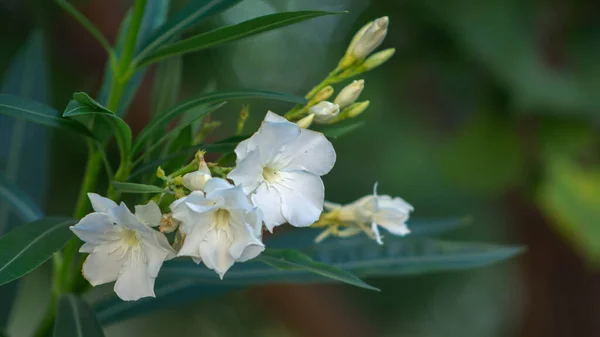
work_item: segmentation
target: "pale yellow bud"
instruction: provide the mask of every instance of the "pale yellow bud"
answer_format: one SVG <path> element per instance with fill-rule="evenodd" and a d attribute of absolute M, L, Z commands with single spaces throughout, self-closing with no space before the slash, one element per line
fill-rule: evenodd
<path fill-rule="evenodd" d="M 165 178 L 166 175 L 164 170 L 159 166 L 157 169 L 156 175 L 157 177 L 163 179 L 161 178 Z"/>
<path fill-rule="evenodd" d="M 353 55 L 357 59 L 364 59 L 378 47 L 382 43 L 386 36 L 389 22 L 389 18 L 387 16 L 375 20 L 371 23 L 360 37 L 354 44 L 351 41 L 351 50 L 349 47 L 349 54 Z"/>
<path fill-rule="evenodd" d="M 309 128 L 312 123 L 315 116 L 314 114 L 310 114 L 296 122 L 297 125 L 301 128 L 305 129 Z"/>
<path fill-rule="evenodd" d="M 199 167 L 198 171 L 193 172 L 185 174 L 182 180 L 182 184 L 191 191 L 202 191 L 207 181 L 212 178 L 210 171 L 205 161 L 203 160 L 199 163 Z"/>
<path fill-rule="evenodd" d="M 353 50 L 357 43 L 374 21 L 370 21 L 357 31 L 353 37 L 347 49 L 346 54 L 351 54 L 352 50 Z"/>
<path fill-rule="evenodd" d="M 395 53 L 395 49 L 394 48 L 390 48 L 376 53 L 367 58 L 364 63 L 363 66 L 366 70 L 370 70 L 375 68 L 383 64 L 389 60 L 394 54 Z"/>
<path fill-rule="evenodd" d="M 339 107 L 337 104 L 327 101 L 323 101 L 310 108 L 309 113 L 314 115 L 314 122 L 321 124 L 327 123 L 337 117 L 340 111 Z"/>
<path fill-rule="evenodd" d="M 334 91 L 333 87 L 329 85 L 319 91 L 311 101 L 312 102 L 316 104 L 317 103 L 326 100 L 333 95 Z"/>
<path fill-rule="evenodd" d="M 340 109 L 344 109 L 345 107 L 349 106 L 355 102 L 358 98 L 362 91 L 364 87 L 364 80 L 356 80 L 351 83 L 341 90 L 339 94 L 335 97 L 334 103 L 338 105 Z"/>
<path fill-rule="evenodd" d="M 370 101 L 365 101 L 361 102 L 355 103 L 344 110 L 344 115 L 348 118 L 353 118 L 359 115 L 367 109 L 370 103 Z"/>

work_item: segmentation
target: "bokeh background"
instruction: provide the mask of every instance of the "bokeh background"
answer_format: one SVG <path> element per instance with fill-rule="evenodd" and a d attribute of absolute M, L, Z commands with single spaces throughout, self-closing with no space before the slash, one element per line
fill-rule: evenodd
<path fill-rule="evenodd" d="M 386 15 L 391 18 L 390 31 L 382 47 L 396 47 L 396 56 L 384 66 L 364 76 L 366 87 L 361 97 L 372 102 L 362 117 L 366 126 L 335 142 L 339 162 L 325 179 L 327 200 L 349 202 L 370 192 L 376 180 L 382 193 L 402 196 L 416 207 L 414 217 L 473 215 L 474 224 L 450 235 L 455 238 L 527 245 L 528 251 L 519 258 L 479 270 L 413 277 L 368 280 L 384 292 L 375 293 L 340 285 L 259 287 L 160 311 L 106 327 L 107 336 L 307 336 L 518 337 L 600 336 L 600 184 L 600 143 L 598 117 L 600 106 L 600 3 L 582 0 L 530 0 L 247 0 L 198 29 L 208 29 L 273 12 L 304 9 L 349 10 L 345 15 L 321 18 L 185 57 L 181 100 L 211 88 L 252 88 L 273 89 L 302 95 L 336 66 L 354 32 L 369 20 Z M 106 55 L 93 38 L 49 0 L 0 0 L 0 74 L 9 79 L 5 70 L 27 39 L 40 39 L 39 48 L 27 52 L 47 54 L 47 63 L 26 66 L 38 75 L 35 81 L 48 81 L 48 90 L 36 91 L 34 83 L 15 92 L 49 103 L 61 111 L 74 91 L 98 92 Z M 75 136 L 0 118 L 0 144 L 8 144 L 17 127 L 26 131 L 17 164 L 0 145 L 0 169 L 29 190 L 50 214 L 71 214 L 86 157 L 85 145 Z M 1 294 L 0 303 L 15 300 L 17 311 L 7 321 L 11 336 L 27 336 L 42 313 L 49 291 L 49 268 L 41 268 Z M 130 0 L 71 0 L 113 42 Z M 135 131 L 141 129 L 149 119 L 153 73 L 148 72 L 126 119 Z M 251 129 L 257 126 L 267 109 L 284 113 L 290 106 L 271 102 L 251 102 Z M 212 135 L 215 140 L 230 134 L 242 102 L 233 102 L 221 113 L 226 123 Z M 0 208 L 1 223 L 9 214 Z M 3 92 L 10 91 L 5 79 Z"/>

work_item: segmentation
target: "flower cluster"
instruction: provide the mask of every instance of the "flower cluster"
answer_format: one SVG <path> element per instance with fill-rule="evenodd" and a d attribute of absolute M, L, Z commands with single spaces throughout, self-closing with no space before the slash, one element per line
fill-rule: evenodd
<path fill-rule="evenodd" d="M 324 202 L 325 189 L 321 176 L 328 174 L 335 164 L 336 153 L 332 144 L 322 133 L 308 129 L 313 121 L 319 124 L 331 124 L 356 116 L 366 109 L 369 101 L 355 103 L 364 88 L 364 80 L 355 80 L 342 89 L 332 102 L 326 100 L 333 95 L 332 84 L 366 70 L 372 57 L 366 58 L 381 42 L 386 34 L 388 18 L 381 18 L 370 23 L 358 32 L 346 54 L 334 72 L 307 95 L 308 104 L 296 106 L 283 117 L 268 111 L 258 131 L 235 147 L 236 158 L 234 167 L 225 167 L 218 163 L 207 163 L 201 151 L 190 164 L 168 176 L 159 168 L 156 175 L 166 183 L 166 192 L 174 192 L 170 199 L 159 196 L 145 205 L 136 206 L 134 214 L 124 205 L 94 194 L 88 194 L 94 210 L 71 229 L 84 243 L 80 251 L 89 254 L 83 266 L 83 275 L 93 286 L 116 281 L 114 290 L 122 300 L 135 300 L 154 295 L 154 282 L 164 261 L 177 257 L 188 257 L 214 271 L 222 278 L 235 262 L 244 262 L 257 257 L 266 248 L 262 241 L 263 228 L 271 232 L 278 226 L 287 223 L 295 227 L 309 227 L 326 228 L 317 241 L 331 235 L 345 237 L 363 232 L 382 244 L 379 226 L 396 235 L 407 235 L 409 231 L 405 224 L 413 207 L 401 199 L 372 194 L 345 206 Z M 245 108 L 238 124 L 238 130 L 242 129 L 249 110 Z M 167 234 L 174 232 L 174 238 L 170 244 Z"/>

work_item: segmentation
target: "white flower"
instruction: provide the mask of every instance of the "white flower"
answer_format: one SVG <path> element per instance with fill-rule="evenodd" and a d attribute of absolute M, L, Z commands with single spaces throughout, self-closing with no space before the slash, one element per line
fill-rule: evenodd
<path fill-rule="evenodd" d="M 87 215 L 76 225 L 69 227 L 84 243 L 79 252 L 91 253 L 84 262 L 82 274 L 94 286 L 115 281 L 114 291 L 122 300 L 137 300 L 144 297 L 154 297 L 154 282 L 164 261 L 175 257 L 175 252 L 164 235 L 150 227 L 159 225 L 161 213 L 157 205 L 152 201 L 146 205 L 136 207 L 136 215 L 132 214 L 125 204 L 118 205 L 111 200 L 89 192 L 89 197 L 95 212 Z"/>
<path fill-rule="evenodd" d="M 357 59 L 363 59 L 372 52 L 382 43 L 386 36 L 389 22 L 389 18 L 386 16 L 375 20 L 360 30 L 353 39 L 348 49 L 348 52 Z"/>
<path fill-rule="evenodd" d="M 237 157 L 237 167 L 228 175 L 238 186 L 242 186 L 245 193 L 250 195 L 255 205 L 261 209 L 266 227 L 271 231 L 274 227 L 287 222 L 296 227 L 306 227 L 317 221 L 322 211 L 324 196 L 324 186 L 320 176 L 329 172 L 335 163 L 336 155 L 332 145 L 323 134 L 302 128 L 271 112 L 268 112 L 260 128 L 253 136 L 239 144 L 235 150 Z"/>
<path fill-rule="evenodd" d="M 329 122 L 339 115 L 340 107 L 336 104 L 332 103 L 328 101 L 322 101 L 309 109 L 309 113 L 314 115 L 314 121 L 320 124 L 324 124 Z"/>
<path fill-rule="evenodd" d="M 183 176 L 183 185 L 191 191 L 202 191 L 207 181 L 212 178 L 211 173 L 205 161 L 201 161 L 199 165 L 199 169 L 196 171 L 188 173 Z"/>
<path fill-rule="evenodd" d="M 343 109 L 353 104 L 357 100 L 361 93 L 364 88 L 364 80 L 356 80 L 342 89 L 339 94 L 335 97 L 334 103 L 338 105 L 339 109 Z"/>
<path fill-rule="evenodd" d="M 180 231 L 186 236 L 178 256 L 191 256 L 197 264 L 203 262 L 208 268 L 216 271 L 221 278 L 235 262 L 243 262 L 256 257 L 264 250 L 264 245 L 260 240 L 262 221 L 259 210 L 253 206 L 241 187 L 235 187 L 225 180 L 218 178 L 213 178 L 206 183 L 205 190 L 206 194 L 197 191 L 174 202 L 171 206 L 173 217 L 181 222 Z"/>
<path fill-rule="evenodd" d="M 336 211 L 339 221 L 346 223 L 356 224 L 361 226 L 370 224 L 372 235 L 379 244 L 383 244 L 378 226 L 382 227 L 392 234 L 402 236 L 409 234 L 410 231 L 406 225 L 410 212 L 415 209 L 401 198 L 397 197 L 393 198 L 387 195 L 377 195 L 377 182 L 374 187 L 373 195 L 369 195 L 361 198 L 354 202 L 343 206 L 331 203 L 325 203 L 326 208 Z"/>

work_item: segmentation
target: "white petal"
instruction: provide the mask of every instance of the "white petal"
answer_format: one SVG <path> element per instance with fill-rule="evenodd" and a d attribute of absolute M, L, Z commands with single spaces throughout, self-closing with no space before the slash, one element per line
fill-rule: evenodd
<path fill-rule="evenodd" d="M 135 205 L 135 217 L 143 223 L 152 227 L 156 227 L 160 225 L 160 221 L 162 216 L 160 209 L 154 201 L 150 201 L 147 205 Z"/>
<path fill-rule="evenodd" d="M 287 222 L 296 227 L 304 227 L 309 226 L 318 220 L 322 210 L 324 199 L 324 186 L 320 177 L 311 173 L 300 171 L 292 172 L 280 172 L 284 179 L 277 185 L 277 189 L 280 193 L 282 201 L 281 211 Z"/>
<path fill-rule="evenodd" d="M 260 158 L 260 150 L 251 151 L 243 160 L 239 161 L 234 169 L 228 174 L 228 178 L 234 181 L 235 185 L 243 188 L 245 193 L 252 193 L 258 186 L 263 179 L 263 167 Z"/>
<path fill-rule="evenodd" d="M 264 119 L 264 121 L 268 122 L 283 123 L 289 122 L 287 119 L 271 111 L 268 111 Z"/>
<path fill-rule="evenodd" d="M 234 260 L 229 251 L 229 247 L 231 243 L 223 231 L 213 230 L 208 233 L 205 241 L 200 244 L 200 252 L 203 263 L 210 269 L 214 270 L 222 278 L 228 269 L 234 264 Z"/>
<path fill-rule="evenodd" d="M 255 193 L 251 197 L 254 205 L 260 209 L 263 215 L 263 220 L 265 225 L 270 232 L 272 232 L 274 227 L 282 224 L 286 222 L 281 210 L 282 204 L 282 200 L 279 191 L 275 188 L 263 182 L 257 189 Z"/>
<path fill-rule="evenodd" d="M 152 230 L 147 226 L 141 223 L 135 216 L 127 207 L 123 202 L 118 207 L 114 208 L 108 210 L 108 213 L 114 223 L 131 230 L 144 231 L 148 231 Z"/>
<path fill-rule="evenodd" d="M 256 133 L 250 138 L 250 142 L 248 144 L 248 150 L 253 152 L 257 147 L 260 151 L 261 159 L 261 163 L 266 163 L 274 158 L 278 152 L 282 151 L 286 145 L 300 136 L 300 128 L 295 123 L 287 122 L 288 121 L 279 123 L 264 122 Z"/>
<path fill-rule="evenodd" d="M 99 244 L 109 240 L 109 241 L 115 238 L 115 233 L 113 232 L 114 226 L 113 222 L 109 216 L 104 213 L 95 212 L 87 215 L 79 221 L 79 223 L 74 226 L 69 227 L 82 241 L 91 243 L 92 244 Z"/>
<path fill-rule="evenodd" d="M 232 187 L 224 189 L 215 190 L 207 194 L 207 198 L 216 202 L 219 203 L 221 208 L 230 209 L 242 209 L 248 211 L 252 210 L 254 208 L 249 199 L 241 187 Z"/>
<path fill-rule="evenodd" d="M 102 212 L 106 213 L 109 209 L 117 207 L 116 203 L 110 199 L 106 198 L 94 193 L 88 193 L 88 197 L 90 200 L 94 211 L 98 212 Z"/>
<path fill-rule="evenodd" d="M 175 253 L 171 247 L 167 250 L 162 247 L 158 247 L 150 245 L 145 245 L 144 249 L 147 259 L 147 271 L 149 276 L 156 278 L 163 263 L 166 259 L 170 259 L 174 257 Z M 166 239 L 162 233 L 158 233 L 160 234 Z M 168 246 L 168 240 L 167 243 Z"/>
<path fill-rule="evenodd" d="M 118 254 L 109 254 L 105 252 L 92 252 L 86 259 L 83 265 L 82 272 L 84 277 L 93 287 L 101 284 L 112 282 L 116 280 L 124 263 Z"/>
<path fill-rule="evenodd" d="M 374 221 L 371 225 L 372 232 L 376 241 L 379 245 L 383 245 L 382 239 L 377 225 Z"/>
<path fill-rule="evenodd" d="M 114 290 L 121 299 L 127 301 L 134 301 L 146 297 L 155 297 L 154 290 L 154 286 L 155 278 L 148 275 L 147 265 L 143 263 L 132 263 L 132 261 L 128 261 L 123 267 L 118 277 L 114 287 Z"/>
<path fill-rule="evenodd" d="M 217 190 L 224 189 L 229 189 L 235 187 L 226 180 L 221 178 L 213 178 L 206 183 L 204 191 L 207 193 L 210 193 Z"/>
<path fill-rule="evenodd" d="M 408 219 L 409 215 L 403 212 L 396 209 L 384 208 L 380 208 L 378 212 L 374 214 L 373 221 L 379 225 L 383 227 L 391 233 L 395 235 L 403 236 L 409 234 L 410 232 L 405 223 Z"/>
<path fill-rule="evenodd" d="M 236 157 L 236 162 L 238 162 L 244 159 L 249 152 L 248 147 L 250 140 L 251 139 L 246 139 L 238 144 L 235 149 Z"/>
<path fill-rule="evenodd" d="M 246 216 L 242 215 L 238 221 L 232 221 L 230 224 L 233 237 L 233 241 L 229 249 L 230 255 L 237 261 L 243 262 L 256 257 L 264 250 L 264 245 L 255 235 L 254 231 L 249 224 L 246 223 Z"/>
<path fill-rule="evenodd" d="M 304 170 L 320 176 L 328 173 L 334 166 L 336 159 L 336 153 L 330 141 L 321 133 L 306 129 L 302 129 L 300 135 L 293 141 L 287 144 L 283 155 L 288 162 L 284 170 Z"/>

